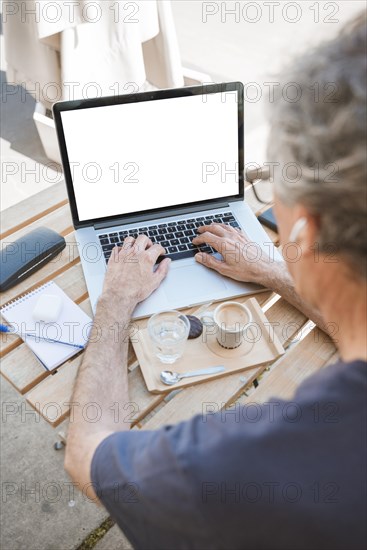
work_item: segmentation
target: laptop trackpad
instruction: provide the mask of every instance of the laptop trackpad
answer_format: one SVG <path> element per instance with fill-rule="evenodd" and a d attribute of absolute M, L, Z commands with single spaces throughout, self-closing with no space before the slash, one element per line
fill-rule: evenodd
<path fill-rule="evenodd" d="M 163 286 L 164 291 L 170 301 L 178 298 L 187 299 L 188 303 L 193 302 L 198 298 L 200 301 L 204 296 L 213 295 L 218 292 L 223 291 L 226 287 L 225 283 L 221 276 L 205 267 L 194 263 L 193 265 L 174 268 L 168 275 Z"/>

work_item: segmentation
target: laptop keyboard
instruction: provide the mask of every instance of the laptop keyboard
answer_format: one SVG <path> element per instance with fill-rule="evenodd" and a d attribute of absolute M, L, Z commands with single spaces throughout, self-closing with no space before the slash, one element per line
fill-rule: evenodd
<path fill-rule="evenodd" d="M 207 225 L 211 223 L 225 223 L 238 228 L 239 226 L 232 213 L 227 211 L 222 213 L 194 218 L 182 219 L 172 222 L 143 226 L 117 232 L 107 233 L 99 236 L 100 243 L 107 263 L 113 249 L 116 245 L 122 246 L 125 238 L 128 236 L 136 237 L 141 234 L 147 235 L 153 243 L 161 244 L 166 250 L 166 254 L 158 259 L 158 262 L 167 257 L 171 258 L 172 261 L 193 257 L 198 252 L 214 253 L 216 251 L 209 245 L 194 246 L 191 241 L 197 234 L 197 230 L 200 226 Z"/>

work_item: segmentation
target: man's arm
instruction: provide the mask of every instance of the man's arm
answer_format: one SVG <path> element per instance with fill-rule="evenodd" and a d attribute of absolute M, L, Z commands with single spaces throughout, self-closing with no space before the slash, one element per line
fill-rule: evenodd
<path fill-rule="evenodd" d="M 158 256 L 165 251 L 160 245 L 152 245 L 148 237 L 141 235 L 136 240 L 130 237 L 125 240 L 123 248 L 114 248 L 108 266 L 102 295 L 98 303 L 95 317 L 88 344 L 78 374 L 72 400 L 72 411 L 68 433 L 65 461 L 65 468 L 80 490 L 90 486 L 90 468 L 94 453 L 100 442 L 113 432 L 130 429 L 130 424 L 124 420 L 130 413 L 127 377 L 127 363 L 130 319 L 137 303 L 149 296 L 159 285 L 167 273 L 170 261 L 165 259 L 154 273 L 153 268 Z M 88 497 L 95 498 L 94 491 L 89 487 Z"/>
<path fill-rule="evenodd" d="M 243 231 L 239 231 L 227 225 L 221 224 L 213 224 L 199 228 L 199 236 L 193 239 L 193 243 L 197 245 L 209 242 L 223 257 L 223 262 L 206 253 L 198 253 L 194 258 L 200 263 L 222 274 L 238 281 L 255 283 L 263 285 L 281 296 L 310 319 L 322 329 L 328 332 L 328 328 L 318 310 L 305 303 L 297 293 L 285 262 L 272 259 L 263 252 L 259 256 L 259 247 L 254 246 Z"/>
<path fill-rule="evenodd" d="M 308 304 L 298 295 L 294 287 L 294 284 L 284 261 L 274 262 L 269 270 L 264 273 L 261 284 L 278 294 L 296 308 L 303 313 L 306 317 L 310 319 L 323 330 L 327 333 L 330 329 L 325 322 L 319 311 Z"/>

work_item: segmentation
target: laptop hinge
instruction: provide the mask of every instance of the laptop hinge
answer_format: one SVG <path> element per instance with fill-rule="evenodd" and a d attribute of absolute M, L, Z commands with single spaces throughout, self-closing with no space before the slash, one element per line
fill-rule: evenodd
<path fill-rule="evenodd" d="M 215 204 L 195 206 L 183 208 L 178 208 L 174 211 L 169 211 L 144 214 L 140 214 L 139 216 L 128 216 L 121 219 L 116 219 L 99 223 L 94 224 L 94 228 L 97 230 L 120 225 L 127 225 L 133 223 L 141 223 L 147 220 L 149 220 L 176 216 L 180 216 L 183 214 L 188 214 L 194 212 L 198 212 L 220 208 L 220 209 L 229 207 L 229 202 L 221 202 L 223 203 L 216 202 Z"/>

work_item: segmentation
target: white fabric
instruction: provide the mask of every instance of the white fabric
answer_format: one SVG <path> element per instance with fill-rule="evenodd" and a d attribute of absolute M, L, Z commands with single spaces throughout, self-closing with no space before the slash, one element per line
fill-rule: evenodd
<path fill-rule="evenodd" d="M 33 0 L 16 0 L 9 9 L 5 1 L 3 7 L 5 46 L 8 84 L 24 84 L 32 94 L 49 109 L 55 100 L 118 94 L 141 90 L 146 80 L 158 87 L 174 87 L 183 85 L 183 76 L 176 34 L 169 0 L 99 1 L 79 0 L 71 3 L 58 0 L 51 3 Z"/>

